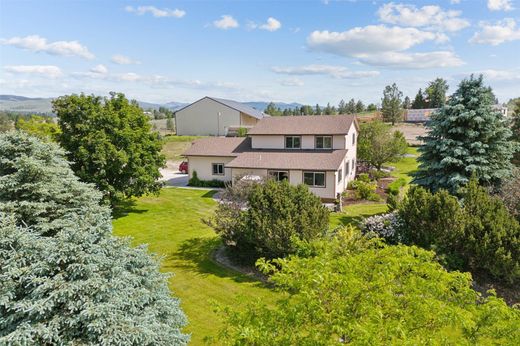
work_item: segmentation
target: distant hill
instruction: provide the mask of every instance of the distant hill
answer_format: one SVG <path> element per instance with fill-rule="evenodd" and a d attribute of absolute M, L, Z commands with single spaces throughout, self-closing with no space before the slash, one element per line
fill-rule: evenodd
<path fill-rule="evenodd" d="M 0 111 L 11 111 L 25 113 L 37 113 L 52 114 L 52 107 L 51 102 L 54 98 L 33 98 L 16 95 L 0 95 Z M 142 109 L 159 109 L 159 107 L 164 107 L 174 111 L 188 105 L 188 103 L 176 102 L 170 102 L 162 104 L 145 102 L 143 101 L 137 101 Z M 243 103 L 260 111 L 264 111 L 269 102 L 263 101 L 252 101 L 250 102 L 243 102 Z M 302 104 L 296 103 L 288 103 L 278 102 L 274 104 L 283 110 L 302 106 Z"/>
<path fill-rule="evenodd" d="M 242 102 L 245 104 L 258 110 L 263 111 L 265 110 L 270 102 L 258 101 L 253 101 L 249 102 Z M 276 107 L 280 108 L 282 111 L 286 109 L 293 109 L 296 107 L 300 107 L 304 105 L 297 103 L 291 103 L 275 102 Z"/>

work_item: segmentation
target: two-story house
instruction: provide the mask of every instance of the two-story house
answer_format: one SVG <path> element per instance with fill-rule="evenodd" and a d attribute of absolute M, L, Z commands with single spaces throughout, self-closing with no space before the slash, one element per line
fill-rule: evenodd
<path fill-rule="evenodd" d="M 184 154 L 187 158 L 190 178 L 195 170 L 200 180 L 213 180 L 232 181 L 235 176 L 270 177 L 279 180 L 287 179 L 291 184 L 306 184 L 312 192 L 326 201 L 332 200 L 346 189 L 349 181 L 355 178 L 356 156 L 356 146 L 359 128 L 356 118 L 350 115 L 340 115 L 336 116 L 296 116 L 263 118 L 249 132 L 246 138 L 237 138 L 215 137 L 197 140 Z"/>

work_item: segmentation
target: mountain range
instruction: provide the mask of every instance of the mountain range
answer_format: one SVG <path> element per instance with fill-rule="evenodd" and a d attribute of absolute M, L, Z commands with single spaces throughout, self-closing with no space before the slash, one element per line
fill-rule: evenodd
<path fill-rule="evenodd" d="M 51 102 L 54 98 L 34 98 L 16 95 L 0 95 L 0 111 L 11 111 L 25 113 L 35 113 L 52 114 L 52 106 Z M 175 102 L 170 102 L 161 104 L 138 101 L 141 108 L 146 109 L 157 109 L 160 107 L 164 107 L 174 111 L 187 105 L 189 103 Z M 242 103 L 261 111 L 265 110 L 269 102 L 265 101 L 251 101 Z M 289 108 L 301 107 L 303 104 L 295 103 L 291 103 L 275 102 L 276 107 L 278 107 L 283 110 Z"/>

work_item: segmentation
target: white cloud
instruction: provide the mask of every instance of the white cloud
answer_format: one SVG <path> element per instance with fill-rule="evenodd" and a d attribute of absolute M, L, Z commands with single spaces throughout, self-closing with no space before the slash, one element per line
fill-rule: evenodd
<path fill-rule="evenodd" d="M 139 6 L 135 8 L 132 6 L 126 6 L 125 9 L 128 12 L 135 13 L 138 15 L 143 15 L 149 12 L 153 16 L 158 18 L 165 17 L 170 17 L 181 18 L 185 16 L 186 12 L 182 10 L 176 9 L 172 10 L 168 8 L 159 9 L 153 6 Z"/>
<path fill-rule="evenodd" d="M 430 41 L 445 42 L 447 39 L 446 35 L 419 30 L 414 28 L 388 27 L 384 25 L 371 25 L 364 27 L 358 27 L 342 32 L 315 31 L 310 34 L 307 39 L 307 43 L 310 49 L 327 52 L 344 56 L 355 56 L 365 54 L 374 54 L 393 51 L 403 51 L 426 41 Z"/>
<path fill-rule="evenodd" d="M 352 71 L 347 68 L 342 66 L 328 65 L 316 65 L 312 64 L 314 65 L 310 65 L 291 67 L 278 67 L 276 66 L 272 68 L 272 71 L 279 74 L 296 75 L 325 75 L 336 78 L 341 79 L 357 79 L 361 78 L 374 77 L 379 75 L 379 71 Z"/>
<path fill-rule="evenodd" d="M 505 42 L 510 41 L 520 40 L 520 28 L 517 28 L 515 20 L 511 18 L 506 18 L 505 20 L 499 21 L 494 25 L 482 21 L 479 25 L 481 27 L 481 31 L 475 33 L 469 41 L 470 43 L 483 44 L 488 44 L 496 46 Z"/>
<path fill-rule="evenodd" d="M 232 28 L 236 28 L 240 26 L 239 25 L 238 21 L 234 19 L 231 15 L 223 15 L 222 14 L 221 19 L 213 21 L 213 25 L 217 28 L 225 30 Z"/>
<path fill-rule="evenodd" d="M 20 74 L 28 74 L 39 75 L 50 78 L 57 78 L 62 76 L 63 74 L 60 68 L 56 66 L 50 65 L 10 65 L 4 67 L 4 70 L 8 72 Z"/>
<path fill-rule="evenodd" d="M 103 74 L 103 75 L 108 73 L 108 69 L 104 66 L 105 65 L 99 64 L 90 69 L 90 72 L 98 74 Z"/>
<path fill-rule="evenodd" d="M 469 26 L 469 21 L 460 17 L 461 11 L 449 10 L 445 11 L 438 6 L 433 5 L 429 5 L 418 8 L 414 5 L 389 3 L 380 7 L 377 12 L 381 21 L 387 23 L 410 27 L 421 27 L 434 30 L 453 32 L 458 31 Z"/>
<path fill-rule="evenodd" d="M 87 59 L 92 59 L 95 57 L 88 49 L 88 48 L 82 45 L 77 41 L 63 41 L 47 42 L 47 39 L 36 35 L 31 35 L 24 37 L 13 37 L 9 39 L 1 39 L 0 44 L 4 45 L 8 45 L 37 52 L 44 52 L 52 55 L 69 56 L 78 56 Z"/>
<path fill-rule="evenodd" d="M 486 79 L 494 81 L 513 81 L 520 80 L 520 71 L 519 69 L 513 70 L 506 70 L 486 69 L 488 70 L 484 70 L 476 72 L 478 74 L 482 74 L 484 75 Z"/>
<path fill-rule="evenodd" d="M 283 86 L 295 87 L 299 87 L 304 86 L 304 82 L 301 80 L 297 78 L 291 78 L 289 79 L 285 79 L 280 81 L 280 84 Z"/>
<path fill-rule="evenodd" d="M 276 19 L 272 17 L 269 17 L 266 23 L 259 26 L 260 29 L 270 31 L 272 32 L 277 30 L 281 28 L 281 22 Z"/>
<path fill-rule="evenodd" d="M 112 55 L 111 61 L 116 64 L 122 65 L 131 64 L 140 64 L 141 62 L 137 60 L 134 60 L 129 57 L 123 55 L 117 54 L 113 56 Z"/>
<path fill-rule="evenodd" d="M 453 4 L 458 4 L 462 1 L 460 0 L 450 0 L 450 3 Z"/>
<path fill-rule="evenodd" d="M 395 67 L 405 69 L 421 69 L 445 67 L 455 67 L 463 65 L 464 63 L 459 57 L 452 52 L 448 51 L 432 51 L 434 52 L 418 53 L 389 52 L 373 55 L 368 55 L 359 57 L 360 61 L 366 64 L 384 67 Z"/>
<path fill-rule="evenodd" d="M 492 11 L 509 11 L 513 10 L 513 7 L 511 3 L 511 0 L 488 0 L 487 5 L 488 9 Z"/>

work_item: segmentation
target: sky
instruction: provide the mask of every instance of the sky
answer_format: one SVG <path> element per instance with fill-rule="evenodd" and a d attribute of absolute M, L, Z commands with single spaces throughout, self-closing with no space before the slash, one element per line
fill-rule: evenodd
<path fill-rule="evenodd" d="M 342 0 L 288 1 L 101 1 L 48 1 L 0 0 L 0 93 L 37 97 L 51 97 L 80 92 L 106 95 L 111 91 L 124 92 L 128 97 L 150 102 L 192 102 L 207 95 L 243 101 L 265 101 L 336 104 L 342 99 L 360 99 L 367 103 L 380 102 L 384 87 L 395 82 L 403 93 L 413 99 L 419 88 L 425 88 L 430 81 L 438 77 L 447 79 L 452 93 L 460 81 L 473 73 L 482 73 L 501 102 L 520 95 L 520 0 L 382 1 Z"/>

